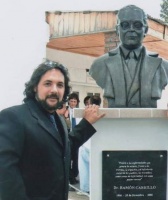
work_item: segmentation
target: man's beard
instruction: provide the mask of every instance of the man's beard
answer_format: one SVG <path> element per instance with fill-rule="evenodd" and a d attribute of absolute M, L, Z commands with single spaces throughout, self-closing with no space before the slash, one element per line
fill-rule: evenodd
<path fill-rule="evenodd" d="M 43 100 L 39 98 L 38 94 L 35 95 L 36 99 L 43 108 L 48 111 L 54 111 L 61 107 L 63 103 L 63 101 L 59 101 L 59 99 L 58 95 L 54 94 L 49 95 Z M 52 105 L 52 106 L 47 103 L 47 99 L 49 98 L 53 98 L 57 99 L 57 103 L 54 105 Z"/>

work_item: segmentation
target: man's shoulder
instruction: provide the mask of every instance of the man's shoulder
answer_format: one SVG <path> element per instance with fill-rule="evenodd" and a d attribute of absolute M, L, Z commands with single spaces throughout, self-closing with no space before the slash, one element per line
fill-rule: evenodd
<path fill-rule="evenodd" d="M 13 121 L 18 121 L 18 122 L 24 118 L 25 118 L 25 114 L 27 113 L 26 108 L 27 107 L 23 104 L 19 105 L 17 105 L 6 108 L 1 110 L 0 113 L 0 120 L 5 119 L 3 120 L 7 119 L 12 122 Z"/>
<path fill-rule="evenodd" d="M 22 112 L 24 113 L 31 109 L 34 110 L 37 108 L 38 108 L 38 107 L 34 100 L 32 99 L 28 99 L 30 100 L 27 100 L 24 102 L 20 104 L 8 107 L 1 110 L 0 112 L 9 112 L 18 113 L 16 112 L 21 113 L 19 112 L 23 113 Z"/>
<path fill-rule="evenodd" d="M 24 111 L 26 108 L 25 104 L 19 104 L 21 105 L 10 106 L 12 107 L 4 108 L 5 109 L 1 110 L 1 114 L 6 113 L 19 113 L 24 112 Z"/>

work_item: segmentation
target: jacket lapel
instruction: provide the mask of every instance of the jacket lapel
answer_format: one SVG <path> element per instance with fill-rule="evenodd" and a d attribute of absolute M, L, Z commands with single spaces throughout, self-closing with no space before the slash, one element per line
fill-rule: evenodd
<path fill-rule="evenodd" d="M 140 79 L 141 79 L 141 97 L 141 103 L 142 105 L 146 105 L 146 102 L 149 102 L 149 98 L 151 98 L 151 92 L 148 91 L 152 91 L 152 82 L 155 76 L 157 70 L 160 65 L 161 61 L 161 58 L 156 58 L 152 57 L 145 52 L 144 62 L 143 62 L 142 66 Z"/>
<path fill-rule="evenodd" d="M 117 102 L 116 106 L 119 107 L 119 106 L 124 107 L 122 106 L 126 105 L 126 87 L 124 74 L 123 69 L 123 64 L 120 55 L 119 48 L 118 48 L 114 50 L 112 56 L 110 52 L 109 55 L 110 55 L 107 60 L 105 60 L 107 67 L 109 71 L 110 75 L 112 79 L 112 82 L 108 84 L 113 84 L 113 88 L 116 90 L 114 91 L 115 97 L 115 102 Z"/>
<path fill-rule="evenodd" d="M 60 134 L 56 131 L 54 127 L 51 123 L 49 119 L 45 114 L 40 108 L 34 101 L 29 101 L 25 103 L 28 105 L 28 106 L 30 110 L 33 117 L 37 119 L 39 125 L 42 127 L 46 130 L 46 133 L 50 134 L 53 138 L 57 140 L 58 143 L 62 146 L 63 146 L 62 138 L 61 138 Z"/>
<path fill-rule="evenodd" d="M 64 118 L 63 117 L 58 115 L 60 121 L 61 127 L 59 127 L 63 130 L 62 131 L 61 133 L 65 134 L 63 136 L 64 140 L 64 144 L 65 150 L 66 153 L 69 152 L 70 145 L 69 147 L 70 144 L 69 143 L 68 132 L 68 128 Z"/>
<path fill-rule="evenodd" d="M 138 64 L 136 73 L 133 81 L 132 82 L 128 95 L 128 102 L 132 99 L 139 89 L 141 93 L 141 105 L 144 105 L 144 103 L 149 102 L 149 98 L 151 98 L 151 92 L 148 91 L 152 91 L 152 82 L 156 73 L 157 70 L 160 64 L 161 60 L 160 58 L 154 58 L 148 54 L 147 53 L 145 48 L 144 50 L 144 55 L 142 59 Z M 141 86 L 140 84 L 141 82 Z"/>

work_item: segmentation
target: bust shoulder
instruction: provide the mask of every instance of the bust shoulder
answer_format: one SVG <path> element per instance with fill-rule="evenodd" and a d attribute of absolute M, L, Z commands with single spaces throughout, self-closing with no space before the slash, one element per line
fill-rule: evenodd
<path fill-rule="evenodd" d="M 118 54 L 118 50 L 119 51 L 117 47 L 116 49 L 114 49 L 110 51 L 107 53 L 106 53 L 99 57 L 94 60 L 92 66 L 96 66 L 101 64 L 101 67 L 103 63 L 104 65 L 104 60 L 108 59 L 109 57 L 110 55 L 110 57 L 115 55 Z"/>
<path fill-rule="evenodd" d="M 147 55 L 151 56 L 152 57 L 158 57 L 160 55 L 156 52 L 147 51 Z"/>

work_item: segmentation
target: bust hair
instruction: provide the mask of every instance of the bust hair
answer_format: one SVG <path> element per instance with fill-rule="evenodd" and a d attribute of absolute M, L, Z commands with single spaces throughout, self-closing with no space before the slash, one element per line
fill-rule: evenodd
<path fill-rule="evenodd" d="M 144 10 L 134 5 L 128 5 L 124 7 L 119 10 L 117 16 L 117 25 L 118 27 L 119 25 L 119 23 L 121 18 L 121 14 L 127 10 L 133 11 L 131 10 L 140 11 L 143 17 L 143 21 L 145 26 L 146 26 L 146 32 L 145 30 L 146 34 L 148 29 L 148 25 L 147 21 L 148 17 L 146 13 L 145 14 Z M 118 28 L 116 26 L 116 28 L 117 30 Z"/>

